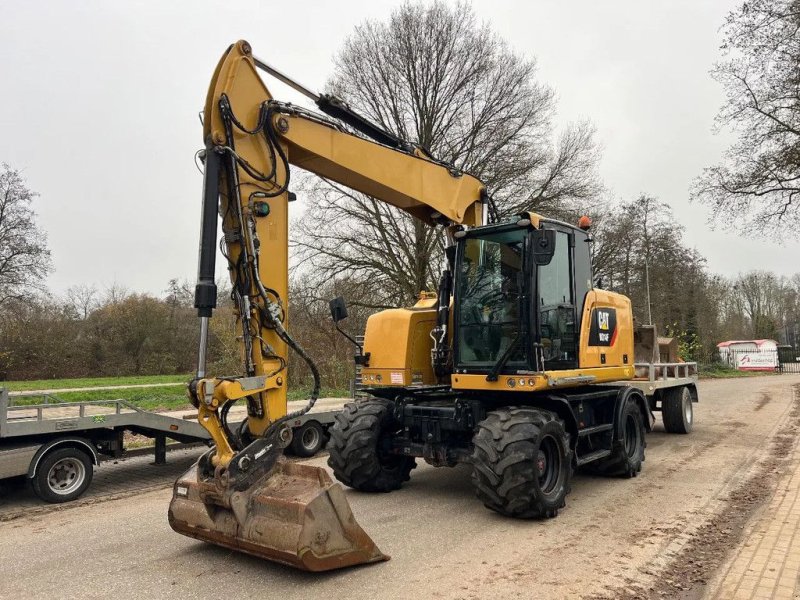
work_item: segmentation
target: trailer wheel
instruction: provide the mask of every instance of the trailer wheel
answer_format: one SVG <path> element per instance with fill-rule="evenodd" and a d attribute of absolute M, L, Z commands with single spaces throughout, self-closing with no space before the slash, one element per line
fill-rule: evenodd
<path fill-rule="evenodd" d="M 398 427 L 393 418 L 394 402 L 382 399 L 370 399 L 347 404 L 341 412 L 336 415 L 335 421 L 330 430 L 329 455 L 328 464 L 332 469 L 337 480 L 352 488 L 365 492 L 387 492 L 399 489 L 404 482 L 410 480 L 410 471 L 416 467 L 416 458 L 391 454 L 388 451 L 392 436 Z"/>
<path fill-rule="evenodd" d="M 691 392 L 687 386 L 683 386 L 676 388 L 667 390 L 662 401 L 662 419 L 666 431 L 670 433 L 688 434 L 692 431 L 693 425 L 693 409 Z"/>
<path fill-rule="evenodd" d="M 323 447 L 325 443 L 325 433 L 321 425 L 316 421 L 309 421 L 294 430 L 291 445 L 291 450 L 296 456 L 303 457 L 311 457 L 318 453 Z"/>
<path fill-rule="evenodd" d="M 71 447 L 62 447 L 46 454 L 39 463 L 31 480 L 32 487 L 37 496 L 48 503 L 61 503 L 71 501 L 81 496 L 90 485 L 93 475 L 93 467 L 91 458 L 84 452 L 77 448 Z"/>
<path fill-rule="evenodd" d="M 520 408 L 505 408 L 487 413 L 486 419 L 481 422 L 474 437 L 472 458 L 473 468 L 472 480 L 476 494 L 486 507 L 503 515 L 520 518 L 551 518 L 557 516 L 559 509 L 565 507 L 565 498 L 569 490 L 572 455 L 568 436 L 563 423 L 556 415 L 548 411 Z"/>
<path fill-rule="evenodd" d="M 621 428 L 622 440 L 616 440 L 610 456 L 590 465 L 589 469 L 594 472 L 609 476 L 621 476 L 629 478 L 636 477 L 641 470 L 644 459 L 646 443 L 645 438 L 645 429 L 640 407 L 633 396 L 629 395 L 625 401 L 620 417 L 619 426 Z"/>

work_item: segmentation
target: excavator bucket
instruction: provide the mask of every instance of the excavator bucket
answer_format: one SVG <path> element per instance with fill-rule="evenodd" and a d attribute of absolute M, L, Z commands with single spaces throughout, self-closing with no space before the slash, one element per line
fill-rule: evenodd
<path fill-rule="evenodd" d="M 220 490 L 213 479 L 198 480 L 196 464 L 176 482 L 169 510 L 169 523 L 176 532 L 201 540 L 308 571 L 324 571 L 389 559 L 356 522 L 341 486 L 334 483 L 324 469 L 289 461 L 281 457 L 270 472 L 244 491 Z"/>

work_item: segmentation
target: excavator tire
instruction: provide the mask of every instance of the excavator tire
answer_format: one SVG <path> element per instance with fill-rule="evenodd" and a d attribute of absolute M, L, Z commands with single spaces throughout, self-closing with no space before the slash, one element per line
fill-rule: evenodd
<path fill-rule="evenodd" d="M 394 420 L 393 416 L 394 402 L 382 399 L 369 399 L 347 404 L 339 414 L 330 430 L 329 453 L 328 465 L 332 468 L 336 479 L 350 487 L 363 492 L 389 492 L 400 488 L 402 484 L 410 479 L 410 471 L 417 466 L 414 458 L 389 454 L 382 451 L 381 444 L 393 430 Z"/>
<path fill-rule="evenodd" d="M 473 438 L 473 469 L 472 480 L 476 494 L 486 507 L 503 515 L 520 518 L 551 518 L 557 516 L 559 509 L 565 507 L 565 498 L 570 488 L 572 452 L 564 423 L 555 414 L 544 410 L 509 407 L 490 412 L 480 424 Z"/>
<path fill-rule="evenodd" d="M 642 464 L 645 458 L 645 450 L 646 444 L 644 423 L 641 411 L 635 399 L 630 395 L 625 402 L 620 418 L 620 426 L 622 430 L 622 439 L 614 442 L 612 453 L 609 457 L 588 465 L 590 472 L 607 476 L 619 476 L 627 478 L 636 477 L 642 468 Z"/>

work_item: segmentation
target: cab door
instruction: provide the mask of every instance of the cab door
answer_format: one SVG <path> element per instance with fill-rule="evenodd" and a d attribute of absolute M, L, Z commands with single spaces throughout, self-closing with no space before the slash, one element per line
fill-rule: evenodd
<path fill-rule="evenodd" d="M 572 369 L 578 366 L 578 334 L 576 324 L 576 310 L 573 260 L 574 234 L 556 228 L 554 250 L 552 258 L 548 264 L 536 266 L 536 288 L 537 292 L 534 296 L 537 329 L 545 370 Z"/>

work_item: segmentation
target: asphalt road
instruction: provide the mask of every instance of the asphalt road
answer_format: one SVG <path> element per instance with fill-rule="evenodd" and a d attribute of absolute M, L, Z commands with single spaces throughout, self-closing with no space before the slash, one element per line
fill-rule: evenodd
<path fill-rule="evenodd" d="M 421 463 L 405 488 L 385 496 L 346 492 L 357 519 L 383 551 L 393 556 L 388 562 L 325 574 L 308 574 L 227 551 L 172 533 L 165 516 L 171 492 L 169 488 L 53 512 L 35 514 L 0 523 L 0 556 L 5 574 L 0 580 L 0 597 L 41 598 L 304 598 L 556 598 L 622 594 L 630 585 L 646 585 L 678 555 L 697 529 L 725 507 L 725 498 L 769 452 L 770 440 L 789 416 L 793 403 L 792 386 L 800 383 L 800 376 L 790 375 L 701 382 L 693 435 L 668 435 L 660 428 L 648 437 L 646 465 L 638 479 L 626 480 L 576 475 L 566 507 L 555 520 L 515 522 L 486 510 L 473 496 L 467 468 L 436 469 Z M 311 464 L 325 465 L 325 458 L 317 458 Z"/>

